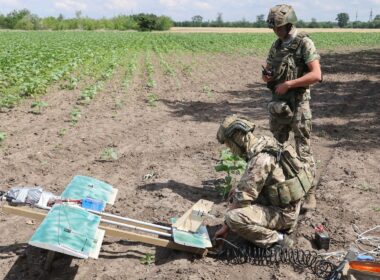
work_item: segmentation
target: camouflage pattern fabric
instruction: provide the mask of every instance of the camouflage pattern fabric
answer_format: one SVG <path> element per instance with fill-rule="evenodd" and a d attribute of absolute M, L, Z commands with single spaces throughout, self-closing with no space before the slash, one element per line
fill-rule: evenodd
<path fill-rule="evenodd" d="M 293 111 L 294 117 L 289 121 L 283 117 L 270 114 L 270 129 L 276 139 L 281 143 L 283 143 L 288 140 L 290 131 L 293 131 L 295 136 L 296 151 L 303 161 L 308 163 L 314 167 L 315 166 L 310 143 L 310 136 L 312 128 L 312 116 L 310 108 L 309 101 L 311 99 L 310 88 L 306 88 L 290 89 L 285 95 L 279 96 L 275 94 L 274 89 L 272 91 L 272 101 L 285 101 Z M 302 42 L 296 51 L 295 56 L 300 58 L 296 61 L 302 61 L 303 66 L 296 66 L 307 69 L 307 63 L 320 59 L 313 42 L 309 37 L 306 36 L 302 38 Z M 298 33 L 297 29 L 294 27 L 289 34 L 290 38 L 282 43 L 279 49 L 276 42 L 271 47 L 267 60 L 267 63 L 270 68 L 275 67 L 276 53 L 280 51 L 286 54 L 286 49 L 296 37 Z"/>
<path fill-rule="evenodd" d="M 228 211 L 225 216 L 225 221 L 229 228 L 240 236 L 261 247 L 268 247 L 279 241 L 277 231 L 290 231 L 296 223 L 299 215 L 301 201 L 297 203 L 294 205 L 290 205 L 286 208 L 281 208 L 273 206 L 264 206 L 256 204 L 231 210 Z"/>
<path fill-rule="evenodd" d="M 318 54 L 314 44 L 312 40 L 307 36 L 306 36 L 302 39 L 302 43 L 299 50 L 297 50 L 297 55 L 301 55 L 300 56 L 305 64 L 306 64 L 315 60 L 320 60 L 320 55 Z M 269 51 L 269 53 L 267 59 L 267 63 L 270 67 L 269 66 L 270 69 L 273 64 L 273 60 L 276 56 L 276 52 L 281 51 L 281 49 L 287 48 L 298 34 L 298 31 L 294 26 L 289 33 L 289 39 L 283 41 L 279 50 L 277 48 L 277 40 L 273 43 Z"/>
<path fill-rule="evenodd" d="M 276 155 L 268 150 L 280 150 L 278 142 L 273 137 L 263 136 L 258 139 L 249 149 L 247 153 L 248 160 L 246 169 L 234 191 L 233 197 L 234 204 L 238 207 L 242 207 L 250 205 L 253 202 L 257 202 L 264 205 L 273 205 L 268 199 L 267 192 L 271 186 L 284 182 L 294 177 L 295 175 L 286 174 Z M 297 168 L 310 172 L 310 166 L 302 161 L 298 160 L 299 166 Z M 293 157 L 297 157 L 296 152 L 289 144 L 286 149 L 286 152 L 291 152 Z"/>
<path fill-rule="evenodd" d="M 283 4 L 281 5 L 275 5 L 277 6 L 271 8 L 267 17 L 267 21 L 269 29 L 270 28 L 279 27 L 285 25 L 289 23 L 291 24 L 295 24 L 297 22 L 297 18 L 294 9 L 289 5 Z"/>
<path fill-rule="evenodd" d="M 297 105 L 295 109 L 294 116 L 290 122 L 291 123 L 284 123 L 282 119 L 271 114 L 270 117 L 270 130 L 275 138 L 281 143 L 288 141 L 289 137 L 290 131 L 293 131 L 295 140 L 295 146 L 297 153 L 302 161 L 309 164 L 311 167 L 315 168 L 315 164 L 312 152 L 310 139 L 312 127 L 312 116 L 308 100 L 302 100 L 303 96 L 300 95 L 301 100 L 297 102 Z"/>
<path fill-rule="evenodd" d="M 271 205 L 264 196 L 266 186 L 270 186 L 285 181 L 286 177 L 283 170 L 275 156 L 263 151 L 269 147 L 277 147 L 277 141 L 272 137 L 264 136 L 259 138 L 249 149 L 247 153 L 249 160 L 245 171 L 235 190 L 233 197 L 233 203 L 236 208 L 227 212 L 225 216 L 225 222 L 233 232 L 261 247 L 267 247 L 278 241 L 278 230 L 284 231 L 291 230 L 296 223 L 300 210 L 301 200 L 290 204 L 282 208 Z M 308 164 L 304 166 L 308 169 Z"/>
<path fill-rule="evenodd" d="M 245 171 L 240 180 L 235 191 L 234 202 L 236 205 L 243 206 L 249 205 L 252 201 L 256 201 L 260 195 L 260 200 L 265 200 L 262 190 L 265 184 L 273 184 L 287 180 L 282 169 L 276 161 L 275 157 L 267 153 L 262 153 L 261 150 L 268 146 L 276 146 L 277 144 L 276 140 L 272 137 L 265 137 L 265 136 L 258 139 L 258 140 L 248 152 L 248 156 L 249 160 Z M 270 180 L 267 180 L 269 175 L 271 175 Z"/>

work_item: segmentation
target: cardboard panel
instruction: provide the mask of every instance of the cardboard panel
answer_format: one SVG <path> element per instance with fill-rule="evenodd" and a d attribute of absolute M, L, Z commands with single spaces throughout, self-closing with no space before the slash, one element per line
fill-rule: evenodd
<path fill-rule="evenodd" d="M 69 199 L 83 199 L 87 197 L 104 201 L 109 204 L 113 205 L 115 201 L 117 190 L 110 185 L 104 182 L 91 177 L 76 175 L 72 180 L 61 195 L 62 198 Z"/>
<path fill-rule="evenodd" d="M 29 242 L 30 245 L 50 250 L 59 252 L 81 258 L 87 258 L 97 245 L 99 243 L 97 237 L 97 232 L 101 218 L 99 216 L 92 214 L 81 208 L 67 205 L 55 205 L 49 212 L 48 214 L 36 231 Z M 98 235 L 102 239 L 104 235 Z"/>

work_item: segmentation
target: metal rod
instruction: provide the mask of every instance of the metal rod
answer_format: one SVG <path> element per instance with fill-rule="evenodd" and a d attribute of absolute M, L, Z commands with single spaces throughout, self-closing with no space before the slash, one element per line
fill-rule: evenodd
<path fill-rule="evenodd" d="M 131 241 L 141 242 L 145 244 L 149 244 L 162 247 L 198 254 L 202 256 L 206 255 L 208 250 L 206 249 L 199 248 L 178 244 L 171 240 L 166 239 L 132 232 L 115 228 L 109 227 L 104 225 L 100 225 L 99 228 L 105 230 L 106 235 L 114 237 Z M 14 207 L 4 203 L 3 208 L 4 213 L 16 215 L 41 221 L 46 217 L 47 213 L 33 210 L 34 209 L 28 209 L 25 207 Z"/>
<path fill-rule="evenodd" d="M 141 221 L 129 218 L 117 216 L 112 214 L 99 212 L 91 210 L 87 210 L 87 211 L 95 214 L 101 216 L 108 217 L 121 220 L 123 221 L 132 222 L 138 224 L 144 225 L 156 228 L 161 229 L 168 231 L 169 231 L 173 230 L 169 227 L 155 224 Z"/>
<path fill-rule="evenodd" d="M 152 230 L 140 227 L 130 225 L 113 221 L 102 219 L 101 218 L 101 222 L 104 223 L 110 224 L 114 225 L 131 229 L 142 231 L 146 232 L 163 236 L 168 237 L 172 237 L 172 235 L 168 233 L 166 233 L 159 231 Z"/>
<path fill-rule="evenodd" d="M 166 230 L 171 231 L 171 228 L 154 224 L 141 221 L 133 219 L 122 217 L 111 214 L 98 212 L 96 211 L 86 209 L 87 211 L 100 216 L 106 216 L 111 217 L 115 219 L 119 219 L 124 221 L 137 223 L 138 224 L 145 225 L 162 229 Z M 117 222 L 113 221 L 107 220 L 102 217 L 100 222 L 102 222 L 119 226 L 131 229 L 138 230 L 146 232 L 163 236 L 168 237 L 172 237 L 171 233 L 167 233 L 159 231 L 152 230 L 140 227 Z M 39 207 L 42 209 L 47 210 L 51 210 L 51 207 Z"/>
<path fill-rule="evenodd" d="M 132 222 L 138 224 L 147 226 L 159 229 L 165 230 L 171 232 L 172 228 L 170 227 L 164 226 L 146 222 L 141 221 L 134 219 L 123 217 L 107 213 L 100 212 L 92 210 L 86 209 L 87 211 L 100 216 L 109 217 L 115 219 L 122 220 L 120 221 Z M 44 207 L 39 205 L 38 207 L 45 210 L 49 210 L 52 208 L 50 207 Z M 0 195 L 0 201 L 5 201 L 6 199 L 6 195 L 2 195 L 1 197 Z"/>

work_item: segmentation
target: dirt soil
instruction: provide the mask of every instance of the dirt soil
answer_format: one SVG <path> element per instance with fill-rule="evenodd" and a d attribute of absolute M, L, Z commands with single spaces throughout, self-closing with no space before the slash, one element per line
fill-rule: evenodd
<path fill-rule="evenodd" d="M 89 105 L 80 107 L 81 117 L 75 126 L 70 123 L 70 113 L 76 105 L 80 90 L 62 90 L 56 85 L 41 99 L 49 104 L 40 115 L 30 113 L 32 100 L 27 100 L 12 110 L 1 114 L 0 130 L 6 132 L 7 138 L 0 146 L 0 186 L 4 191 L 14 186 L 42 186 L 47 190 L 59 194 L 76 174 L 91 176 L 107 182 L 119 189 L 117 201 L 109 211 L 115 214 L 152 222 L 168 223 L 169 218 L 182 215 L 193 203 L 202 198 L 216 202 L 212 212 L 218 219 L 209 223 L 217 224 L 222 221 L 226 205 L 216 191 L 215 186 L 224 175 L 213 170 L 223 147 L 216 142 L 216 132 L 221 119 L 232 113 L 244 114 L 257 122 L 257 133 L 269 135 L 266 105 L 271 96 L 259 77 L 264 58 L 249 56 L 213 55 L 179 55 L 166 58 L 177 69 L 174 77 L 161 72 L 158 59 L 154 60 L 156 86 L 152 91 L 146 88 L 146 74 L 140 67 L 127 92 L 122 85 L 122 68 L 118 71 Z M 379 95 L 380 49 L 372 49 L 339 53 L 322 53 L 324 81 L 312 88 L 313 131 L 312 144 L 318 169 L 317 208 L 315 214 L 302 216 L 295 234 L 297 248 L 312 249 L 313 224 L 325 223 L 332 238 L 330 252 L 347 249 L 357 239 L 351 225 L 355 224 L 363 231 L 380 224 L 380 152 L 379 148 L 380 126 Z M 310 271 L 296 271 L 291 266 L 282 265 L 269 267 L 249 265 L 227 265 L 210 257 L 200 258 L 189 254 L 106 237 L 98 260 L 81 260 L 62 255 L 55 256 L 50 273 L 42 271 L 47 252 L 26 244 L 38 225 L 29 219 L 0 213 L 0 279 L 119 279 L 314 279 Z M 155 262 L 144 266 L 140 260 L 147 252 L 155 256 Z M 117 159 L 104 160 L 103 154 L 107 148 L 117 152 Z M 158 101 L 148 103 L 148 95 L 154 93 Z"/>

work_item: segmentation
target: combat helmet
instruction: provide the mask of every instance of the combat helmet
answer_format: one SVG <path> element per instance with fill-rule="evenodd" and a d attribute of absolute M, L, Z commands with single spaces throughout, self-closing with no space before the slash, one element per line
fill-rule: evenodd
<path fill-rule="evenodd" d="M 226 139 L 231 139 L 233 135 L 236 131 L 241 131 L 246 133 L 253 132 L 255 128 L 255 124 L 252 122 L 244 118 L 236 116 L 238 115 L 234 115 L 236 114 L 226 117 L 220 126 L 218 131 L 217 134 L 217 140 L 222 144 L 224 143 Z"/>
<path fill-rule="evenodd" d="M 297 22 L 297 18 L 294 10 L 291 5 L 281 4 L 271 8 L 268 15 L 267 20 L 268 27 L 271 28 L 283 26 L 287 24 L 291 24 L 293 25 Z"/>

